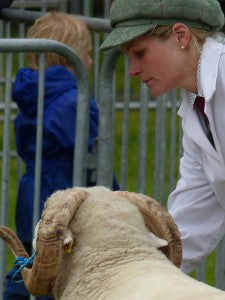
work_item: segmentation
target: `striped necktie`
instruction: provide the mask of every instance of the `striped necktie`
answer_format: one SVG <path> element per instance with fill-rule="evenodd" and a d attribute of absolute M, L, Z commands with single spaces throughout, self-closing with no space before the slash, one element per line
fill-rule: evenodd
<path fill-rule="evenodd" d="M 194 108 L 195 108 L 201 125 L 203 130 L 205 133 L 210 142 L 214 148 L 216 150 L 215 145 L 212 134 L 210 128 L 209 120 L 208 119 L 204 111 L 205 103 L 205 101 L 204 97 L 198 96 L 197 96 L 194 103 Z"/>

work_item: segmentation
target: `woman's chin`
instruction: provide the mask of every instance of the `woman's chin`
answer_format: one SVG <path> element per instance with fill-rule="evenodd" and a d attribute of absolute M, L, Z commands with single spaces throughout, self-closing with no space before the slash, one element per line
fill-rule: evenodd
<path fill-rule="evenodd" d="M 154 89 L 155 88 L 150 88 L 150 89 L 152 96 L 156 97 L 160 96 L 165 92 L 163 91 L 164 92 Z"/>
<path fill-rule="evenodd" d="M 157 97 L 163 95 L 163 94 L 168 92 L 171 90 L 169 89 L 159 89 L 152 87 L 153 88 L 149 88 L 151 92 L 151 95 L 155 97 Z"/>

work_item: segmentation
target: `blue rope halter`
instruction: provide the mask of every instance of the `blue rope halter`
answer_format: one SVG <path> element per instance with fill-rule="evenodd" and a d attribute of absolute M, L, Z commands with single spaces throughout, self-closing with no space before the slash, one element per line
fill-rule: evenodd
<path fill-rule="evenodd" d="M 27 258 L 26 258 L 19 256 L 15 259 L 14 264 L 14 265 L 17 269 L 15 273 L 13 275 L 11 279 L 12 282 L 18 284 L 23 283 L 23 279 L 21 279 L 21 277 L 20 273 L 22 269 L 28 266 L 32 266 L 33 265 L 33 261 L 35 256 L 35 252 L 31 257 Z"/>

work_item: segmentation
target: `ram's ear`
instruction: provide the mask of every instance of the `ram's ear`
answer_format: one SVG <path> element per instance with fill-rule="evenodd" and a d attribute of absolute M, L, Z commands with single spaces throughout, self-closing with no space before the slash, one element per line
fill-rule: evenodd
<path fill-rule="evenodd" d="M 63 248 L 66 253 L 70 253 L 72 251 L 72 247 L 74 243 L 74 239 L 72 231 L 68 228 L 66 231 L 65 236 L 63 240 Z"/>
<path fill-rule="evenodd" d="M 137 206 L 142 214 L 147 228 L 154 234 L 158 237 L 167 241 L 168 244 L 165 246 L 161 246 L 161 251 L 178 267 L 180 267 L 182 256 L 182 246 L 180 236 L 178 229 L 171 216 L 166 209 L 161 206 L 159 202 L 145 195 L 141 194 L 124 191 L 116 191 L 112 192 L 118 195 L 123 198 L 127 199 Z"/>
<path fill-rule="evenodd" d="M 156 235 L 150 232 L 149 231 L 150 238 L 153 243 L 154 247 L 156 247 L 158 249 L 162 247 L 168 246 L 168 242 L 165 240 L 156 236 Z"/>

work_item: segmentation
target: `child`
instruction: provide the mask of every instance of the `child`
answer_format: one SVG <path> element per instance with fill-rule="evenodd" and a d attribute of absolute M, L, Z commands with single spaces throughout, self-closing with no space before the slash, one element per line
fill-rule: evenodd
<path fill-rule="evenodd" d="M 45 87 L 44 96 L 43 139 L 42 165 L 40 197 L 40 212 L 42 211 L 44 203 L 49 195 L 51 195 L 54 191 L 67 188 L 72 186 L 74 146 L 77 99 L 77 82 L 72 69 L 68 64 L 65 58 L 54 53 L 46 53 Z M 16 213 L 16 223 L 18 235 L 29 253 L 31 253 L 32 229 L 33 217 L 33 205 L 35 170 L 35 151 L 37 118 L 38 68 L 38 53 L 28 53 L 28 62 L 29 68 L 21 68 L 17 74 L 12 93 L 13 99 L 17 104 L 19 109 L 19 113 L 15 120 L 15 131 L 17 151 L 26 166 L 26 171 L 20 180 L 18 193 Z M 28 30 L 27 38 L 46 38 L 59 41 L 71 47 L 79 55 L 87 70 L 89 70 L 92 62 L 90 57 L 91 45 L 91 39 L 90 34 L 85 24 L 79 19 L 71 15 L 63 13 L 51 12 L 37 19 L 33 26 Z M 6 290 L 4 294 L 4 300 L 13 299 L 18 300 L 29 299 L 29 295 L 24 286 L 20 286 L 11 282 L 11 278 L 16 269 L 12 269 L 7 276 L 6 285 Z M 98 134 L 98 108 L 95 100 L 91 97 L 90 102 L 90 121 L 89 130 L 88 151 L 92 150 L 93 143 Z M 96 185 L 91 181 L 90 170 L 87 170 L 87 186 Z M 114 177 L 113 189 L 118 189 L 118 185 Z"/>

